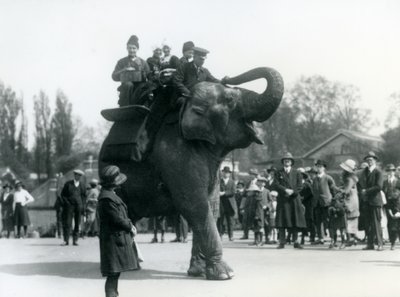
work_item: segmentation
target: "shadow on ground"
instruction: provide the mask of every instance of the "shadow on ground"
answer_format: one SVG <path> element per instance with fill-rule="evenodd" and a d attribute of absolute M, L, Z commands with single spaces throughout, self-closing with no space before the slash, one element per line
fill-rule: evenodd
<path fill-rule="evenodd" d="M 393 261 L 377 260 L 367 260 L 365 261 L 360 261 L 363 263 L 373 263 L 378 266 L 389 266 L 396 267 L 400 266 L 400 261 Z"/>
<path fill-rule="evenodd" d="M 50 276 L 56 276 L 68 278 L 95 279 L 102 279 L 99 267 L 99 263 L 93 262 L 46 262 L 42 263 L 28 263 L 20 264 L 0 265 L 0 272 L 10 274 L 21 276 L 37 275 Z M 186 273 L 153 270 L 149 269 L 141 269 L 141 270 L 125 272 L 121 274 L 121 279 L 143 280 L 150 279 L 190 279 Z"/>

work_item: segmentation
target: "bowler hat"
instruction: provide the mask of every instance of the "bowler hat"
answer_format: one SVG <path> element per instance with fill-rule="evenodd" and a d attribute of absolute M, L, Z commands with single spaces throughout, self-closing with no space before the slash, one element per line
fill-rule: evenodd
<path fill-rule="evenodd" d="M 193 50 L 194 46 L 195 46 L 193 42 L 192 41 L 188 41 L 184 43 L 183 46 L 182 51 L 183 53 L 189 50 Z"/>
<path fill-rule="evenodd" d="M 385 169 L 387 171 L 396 171 L 396 166 L 395 168 L 394 164 L 388 164 Z"/>
<path fill-rule="evenodd" d="M 356 169 L 356 162 L 354 160 L 350 159 L 349 159 L 345 161 L 340 164 L 339 166 L 344 170 L 351 173 L 355 173 L 354 172 Z"/>
<path fill-rule="evenodd" d="M 364 158 L 365 161 L 367 158 L 372 158 L 376 160 L 378 160 L 378 158 L 374 152 L 372 151 L 370 151 Z"/>
<path fill-rule="evenodd" d="M 223 172 L 231 173 L 232 172 L 230 168 L 231 167 L 226 166 L 222 169 L 222 173 Z"/>
<path fill-rule="evenodd" d="M 324 161 L 320 159 L 318 159 L 315 164 L 315 166 L 322 166 L 326 168 L 327 167 L 327 163 Z"/>
<path fill-rule="evenodd" d="M 209 51 L 203 48 L 197 47 L 193 47 L 194 54 L 197 55 L 205 57 L 209 52 Z"/>
<path fill-rule="evenodd" d="M 79 169 L 75 169 L 73 172 L 75 174 L 82 176 L 84 175 L 84 172 L 83 171 Z"/>
<path fill-rule="evenodd" d="M 249 170 L 249 174 L 252 175 L 258 176 L 258 174 L 259 174 L 257 169 L 252 168 L 252 169 Z"/>
<path fill-rule="evenodd" d="M 267 169 L 267 171 L 268 173 L 273 172 L 277 172 L 277 168 L 273 166 L 271 166 L 271 167 Z"/>
<path fill-rule="evenodd" d="M 283 161 L 287 159 L 292 161 L 292 164 L 294 164 L 294 160 L 293 155 L 289 152 L 287 152 L 282 156 L 281 161 L 283 164 Z"/>
<path fill-rule="evenodd" d="M 120 169 L 116 166 L 114 165 L 110 165 L 103 168 L 100 173 L 101 185 L 106 186 L 117 186 L 123 184 L 127 179 L 126 175 L 122 173 L 120 173 Z"/>

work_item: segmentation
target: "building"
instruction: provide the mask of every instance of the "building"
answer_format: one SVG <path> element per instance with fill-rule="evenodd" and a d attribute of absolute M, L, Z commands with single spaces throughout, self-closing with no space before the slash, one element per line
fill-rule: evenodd
<path fill-rule="evenodd" d="M 294 157 L 296 165 L 296 167 L 302 167 L 313 166 L 316 160 L 321 159 L 326 161 L 330 170 L 335 170 L 340 163 L 348 159 L 354 159 L 359 165 L 368 151 L 373 151 L 377 152 L 381 150 L 384 142 L 382 138 L 378 136 L 373 136 L 363 133 L 348 130 L 340 129 L 333 135 L 303 155 Z M 271 159 L 255 164 L 258 165 L 269 165 L 274 164 L 275 166 L 279 165 L 280 159 Z"/>

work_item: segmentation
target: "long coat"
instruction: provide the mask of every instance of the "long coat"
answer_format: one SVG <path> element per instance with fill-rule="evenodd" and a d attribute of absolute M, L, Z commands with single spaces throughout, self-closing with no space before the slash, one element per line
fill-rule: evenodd
<path fill-rule="evenodd" d="M 304 213 L 304 207 L 301 202 L 300 198 L 299 193 L 302 188 L 302 180 L 301 173 L 292 167 L 288 175 L 283 168 L 277 171 L 278 193 L 277 201 L 276 218 L 276 228 L 306 228 L 306 223 Z M 289 196 L 286 194 L 285 189 L 293 189 L 293 194 Z"/>
<path fill-rule="evenodd" d="M 346 206 L 346 214 L 348 219 L 356 218 L 360 216 L 359 205 L 359 200 L 357 188 L 357 183 L 358 179 L 356 175 L 354 174 L 353 174 L 349 176 L 344 180 L 343 190 L 346 196 L 344 202 Z"/>
<path fill-rule="evenodd" d="M 359 184 L 361 188 L 366 190 L 365 194 L 362 195 L 362 199 L 370 206 L 380 207 L 384 204 L 380 193 L 382 189 L 383 185 L 383 175 L 380 169 L 376 168 L 370 173 L 368 167 L 363 169 L 359 177 Z"/>
<path fill-rule="evenodd" d="M 230 178 L 228 180 L 226 184 L 225 183 L 223 179 L 221 177 L 220 184 L 220 190 L 224 192 L 225 192 L 225 194 L 220 196 L 221 205 L 221 209 L 224 214 L 228 216 L 237 216 L 237 208 L 235 196 L 236 188 L 235 182 Z"/>
<path fill-rule="evenodd" d="M 129 270 L 134 270 L 140 268 L 137 256 L 132 245 L 133 242 L 131 233 L 132 224 L 127 214 L 127 207 L 123 201 L 112 191 L 103 189 L 99 195 L 98 210 L 100 225 L 100 245 L 101 271 L 104 276 Z"/>

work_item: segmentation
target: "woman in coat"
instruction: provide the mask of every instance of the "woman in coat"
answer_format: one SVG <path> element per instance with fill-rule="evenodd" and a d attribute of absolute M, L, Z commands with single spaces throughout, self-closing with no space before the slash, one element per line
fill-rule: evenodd
<path fill-rule="evenodd" d="M 14 197 L 14 223 L 17 227 L 17 238 L 21 238 L 21 228 L 23 225 L 24 231 L 24 238 L 27 234 L 27 227 L 31 224 L 28 212 L 27 205 L 35 200 L 24 188 L 21 181 L 17 180 L 15 183 L 15 190 L 13 195 Z"/>
<path fill-rule="evenodd" d="M 11 188 L 10 184 L 6 183 L 3 187 L 3 191 L 0 198 L 2 217 L 3 231 L 7 231 L 7 238 L 9 238 L 11 232 L 14 232 L 14 226 L 13 205 L 14 200 L 13 195 L 12 191 L 11 193 L 12 188 Z"/>
<path fill-rule="evenodd" d="M 360 215 L 359 206 L 359 199 L 358 195 L 357 186 L 358 178 L 356 174 L 356 161 L 349 159 L 339 165 L 343 170 L 342 174 L 343 186 L 343 191 L 345 195 L 344 204 L 345 202 L 346 220 L 346 229 L 348 242 L 347 243 L 347 247 L 355 244 L 356 239 L 356 235 L 358 231 L 358 219 Z"/>
<path fill-rule="evenodd" d="M 101 269 L 102 275 L 107 277 L 105 288 L 106 297 L 114 297 L 118 296 L 118 280 L 121 272 L 140 269 L 138 257 L 133 247 L 133 238 L 136 233 L 136 229 L 128 217 L 127 211 L 127 207 L 120 197 L 113 191 L 126 181 L 127 177 L 121 173 L 117 166 L 110 165 L 105 167 L 100 174 L 102 187 L 98 201 L 98 210 L 100 225 L 100 247 Z"/>

